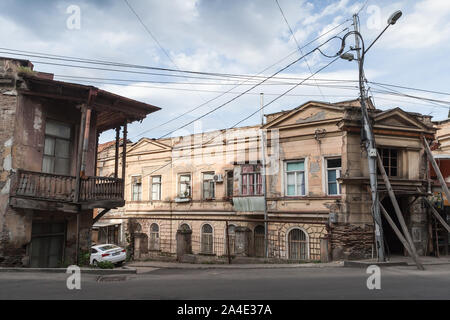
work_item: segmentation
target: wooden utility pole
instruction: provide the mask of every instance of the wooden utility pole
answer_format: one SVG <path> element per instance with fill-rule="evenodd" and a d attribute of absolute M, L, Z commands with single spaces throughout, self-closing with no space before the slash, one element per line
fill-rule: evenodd
<path fill-rule="evenodd" d="M 381 173 L 387 190 L 393 206 L 396 214 L 401 226 L 405 237 L 411 249 L 412 256 L 419 270 L 425 270 L 419 259 L 413 242 L 405 222 L 403 215 L 399 206 L 393 190 L 388 177 L 386 173 L 381 159 L 378 153 L 377 155 L 378 167 Z"/>

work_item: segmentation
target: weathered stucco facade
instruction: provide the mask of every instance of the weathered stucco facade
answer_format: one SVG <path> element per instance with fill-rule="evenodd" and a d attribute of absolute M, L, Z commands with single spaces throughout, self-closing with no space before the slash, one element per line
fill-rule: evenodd
<path fill-rule="evenodd" d="M 126 206 L 107 215 L 103 221 L 122 222 L 122 243 L 126 242 L 134 233 L 139 239 L 140 257 L 145 257 L 153 251 L 172 254 L 176 252 L 176 234 L 182 225 L 192 232 L 192 252 L 219 255 L 227 252 L 221 239 L 226 238 L 226 224 L 232 225 L 231 236 L 237 242 L 237 228 L 248 228 L 248 255 L 261 256 L 261 248 L 256 245 L 264 233 L 264 197 L 257 181 L 250 193 L 248 181 L 260 180 L 261 166 L 261 131 L 267 137 L 265 144 L 267 183 L 267 197 L 269 256 L 275 258 L 301 260 L 349 259 L 376 256 L 376 250 L 373 245 L 373 221 L 370 209 L 371 203 L 367 165 L 367 156 L 361 143 L 359 101 L 347 101 L 338 103 L 308 102 L 292 110 L 266 115 L 266 125 L 203 133 L 188 136 L 155 140 L 145 138 L 135 143 L 128 143 L 126 185 L 125 190 Z M 420 201 L 413 201 L 418 187 L 426 188 L 427 172 L 421 137 L 433 138 L 434 130 L 429 117 L 405 112 L 398 108 L 385 111 L 377 110 L 370 104 L 370 112 L 377 144 L 419 253 L 426 254 L 426 212 Z M 110 147 L 98 154 L 99 174 L 109 175 L 113 169 L 114 148 Z M 388 226 L 383 223 L 392 254 L 404 254 Z M 379 177 L 380 195 L 387 210 L 394 214 L 387 199 L 384 183 Z M 183 196 L 184 189 L 181 185 L 185 178 L 189 180 L 190 191 Z M 211 185 L 209 179 L 213 175 L 219 175 Z M 128 226 L 128 221 L 133 221 L 133 231 Z M 212 239 L 215 245 L 204 244 Z"/>
<path fill-rule="evenodd" d="M 0 65 L 0 259 L 0 266 L 11 266 L 54 267 L 77 262 L 77 252 L 89 252 L 92 223 L 93 209 L 123 204 L 123 191 L 117 189 L 118 199 L 109 198 L 105 201 L 99 193 L 100 182 L 94 179 L 98 135 L 103 131 L 120 125 L 104 119 L 104 112 L 98 108 L 100 100 L 108 94 L 95 88 L 54 81 L 52 75 L 33 71 L 33 66 L 29 61 L 0 58 Z M 119 188 L 124 183 L 110 179 L 110 184 Z M 93 91 L 98 95 L 98 100 L 90 96 Z M 109 118 L 115 122 L 118 118 L 110 114 Z M 137 115 L 130 115 L 130 121 L 135 119 Z M 120 119 L 122 125 L 127 120 Z M 127 114 L 126 107 L 122 113 Z"/>

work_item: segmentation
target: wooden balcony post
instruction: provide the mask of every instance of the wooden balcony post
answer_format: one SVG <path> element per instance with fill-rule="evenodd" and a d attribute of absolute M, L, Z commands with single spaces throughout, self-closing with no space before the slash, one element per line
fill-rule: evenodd
<path fill-rule="evenodd" d="M 98 154 L 99 138 L 99 134 L 97 130 L 96 136 L 96 140 L 95 155 L 94 173 L 95 176 L 98 176 L 97 172 L 98 162 Z"/>
<path fill-rule="evenodd" d="M 81 176 L 84 177 L 86 173 L 86 161 L 89 145 L 90 127 L 92 110 L 89 106 L 86 111 L 86 116 L 84 133 L 83 142 L 82 157 Z"/>
<path fill-rule="evenodd" d="M 86 105 L 82 105 L 81 110 L 81 116 L 79 133 L 78 142 L 77 158 L 76 179 L 75 191 L 74 200 L 75 202 L 79 202 L 80 198 L 81 176 L 82 158 L 83 150 L 83 139 L 85 134 L 86 114 Z"/>
<path fill-rule="evenodd" d="M 117 178 L 118 178 L 118 174 L 119 158 L 119 151 L 120 133 L 120 127 L 117 127 L 116 129 L 116 133 L 115 150 L 115 164 L 114 177 Z"/>
<path fill-rule="evenodd" d="M 122 157 L 122 178 L 125 183 L 126 167 L 126 158 L 127 140 L 127 121 L 126 119 L 123 128 L 123 138 Z"/>

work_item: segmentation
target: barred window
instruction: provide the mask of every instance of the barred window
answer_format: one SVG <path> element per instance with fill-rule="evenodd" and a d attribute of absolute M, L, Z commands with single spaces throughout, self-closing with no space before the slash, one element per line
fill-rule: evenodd
<path fill-rule="evenodd" d="M 201 252 L 205 254 L 212 254 L 213 252 L 213 230 L 212 226 L 208 224 L 204 224 L 202 227 L 201 234 Z"/>
<path fill-rule="evenodd" d="M 154 223 L 150 225 L 150 250 L 159 250 L 160 248 L 159 238 L 160 240 L 159 233 L 159 228 L 158 224 Z"/>
<path fill-rule="evenodd" d="M 306 260 L 308 257 L 308 246 L 306 234 L 300 228 L 295 228 L 290 231 L 288 235 L 288 249 L 289 259 L 294 260 Z"/>

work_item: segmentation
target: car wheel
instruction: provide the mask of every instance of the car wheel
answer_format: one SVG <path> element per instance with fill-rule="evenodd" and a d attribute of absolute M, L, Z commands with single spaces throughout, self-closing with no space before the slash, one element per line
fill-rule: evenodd
<path fill-rule="evenodd" d="M 116 264 L 117 267 L 121 267 L 123 265 L 123 261 L 121 261 L 117 263 Z"/>
<path fill-rule="evenodd" d="M 94 266 L 98 266 L 98 261 L 97 260 L 93 260 L 93 264 Z"/>

